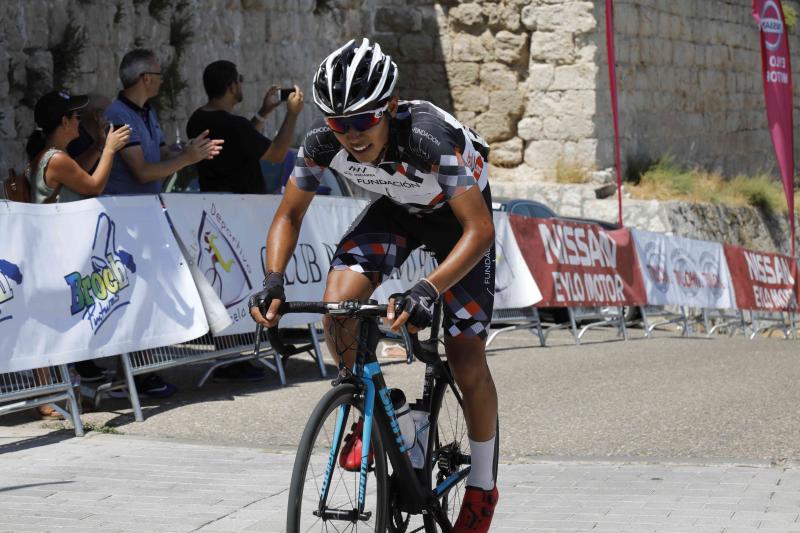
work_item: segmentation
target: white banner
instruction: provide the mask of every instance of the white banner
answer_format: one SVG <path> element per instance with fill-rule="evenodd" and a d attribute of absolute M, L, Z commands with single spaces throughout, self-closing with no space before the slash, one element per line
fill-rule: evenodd
<path fill-rule="evenodd" d="M 202 335 L 209 330 L 199 295 L 156 196 L 138 196 L 94 199 L 64 204 L 40 205 L 0 202 L 0 349 L 0 372 L 16 371 L 76 361 L 183 342 Z"/>
<path fill-rule="evenodd" d="M 515 237 L 508 220 L 508 213 L 495 211 L 493 215 L 495 228 L 496 248 L 496 265 L 494 309 L 514 309 L 532 306 L 542 299 L 541 293 L 522 255 Z"/>
<path fill-rule="evenodd" d="M 736 307 L 733 286 L 722 244 L 654 233 L 634 229 L 632 232 L 647 294 L 647 304 L 652 305 L 674 305 L 707 308 L 730 309 Z"/>
<path fill-rule="evenodd" d="M 190 260 L 195 262 L 227 309 L 233 322 L 231 326 L 217 333 L 224 335 L 254 332 L 255 324 L 250 317 L 247 306 L 249 295 L 260 289 L 265 270 L 264 259 L 266 235 L 281 199 L 272 195 L 235 195 L 223 194 L 209 195 L 163 194 L 162 198 L 174 227 L 190 256 Z M 338 197 L 316 196 L 304 218 L 297 246 L 285 272 L 286 293 L 289 300 L 317 301 L 322 299 L 331 259 L 340 240 L 367 204 L 365 200 Z M 396 273 L 372 295 L 384 304 L 389 294 L 405 290 L 433 268 L 432 259 L 425 253 L 417 249 Z M 319 315 L 290 315 L 281 320 L 282 326 L 298 326 L 319 320 Z"/>

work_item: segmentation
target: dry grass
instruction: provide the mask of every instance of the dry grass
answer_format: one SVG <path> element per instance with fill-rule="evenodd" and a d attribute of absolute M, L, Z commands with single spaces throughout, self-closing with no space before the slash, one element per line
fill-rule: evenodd
<path fill-rule="evenodd" d="M 566 163 L 560 160 L 557 163 L 554 173 L 554 178 L 557 183 L 568 184 L 583 184 L 588 183 L 591 179 L 591 171 L 585 167 L 579 165 L 575 163 Z"/>
<path fill-rule="evenodd" d="M 670 158 L 663 158 L 643 174 L 638 185 L 627 184 L 626 187 L 636 199 L 679 200 L 743 206 L 747 205 L 760 208 L 767 212 L 788 212 L 781 182 L 765 174 L 753 176 L 738 176 L 732 179 L 726 179 L 720 174 L 699 169 L 687 170 L 682 169 Z M 796 206 L 800 208 L 800 190 L 794 194 Z"/>

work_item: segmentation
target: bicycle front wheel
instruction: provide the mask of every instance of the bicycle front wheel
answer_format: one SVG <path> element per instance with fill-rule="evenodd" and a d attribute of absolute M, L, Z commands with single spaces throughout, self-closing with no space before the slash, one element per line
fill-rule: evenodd
<path fill-rule="evenodd" d="M 287 533 L 301 533 L 321 531 L 382 532 L 386 531 L 388 486 L 386 458 L 377 426 L 373 421 L 371 447 L 375 454 L 367 473 L 364 511 L 359 512 L 359 494 L 360 472 L 339 460 L 346 435 L 353 432 L 363 414 L 363 402 L 355 386 L 347 384 L 335 387 L 322 398 L 309 419 L 299 445 L 292 476 L 287 513 Z"/>

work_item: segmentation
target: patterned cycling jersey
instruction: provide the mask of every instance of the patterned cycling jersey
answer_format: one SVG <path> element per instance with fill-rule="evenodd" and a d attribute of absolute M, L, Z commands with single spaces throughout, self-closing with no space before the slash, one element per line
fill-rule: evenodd
<path fill-rule="evenodd" d="M 399 102 L 397 113 L 391 121 L 388 145 L 381 163 L 374 165 L 360 162 L 344 149 L 322 119 L 308 132 L 299 151 L 292 180 L 304 191 L 315 191 L 326 168 L 361 187 L 385 196 L 412 212 L 428 212 L 439 208 L 476 184 L 482 192 L 488 184 L 488 144 L 475 132 L 462 124 L 450 114 L 428 102 L 416 100 Z"/>

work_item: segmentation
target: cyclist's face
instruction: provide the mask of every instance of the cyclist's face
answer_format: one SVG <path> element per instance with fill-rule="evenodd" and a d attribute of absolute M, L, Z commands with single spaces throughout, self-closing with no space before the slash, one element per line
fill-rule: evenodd
<path fill-rule="evenodd" d="M 360 162 L 369 163 L 375 162 L 380 156 L 389 139 L 389 129 L 390 115 L 394 116 L 397 106 L 397 98 L 392 98 L 389 103 L 387 112 L 384 113 L 379 123 L 372 127 L 364 131 L 358 131 L 355 127 L 350 127 L 346 133 L 334 133 L 337 139 L 344 148 Z"/>

